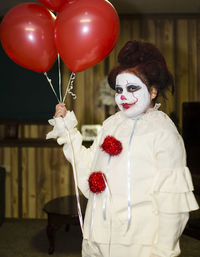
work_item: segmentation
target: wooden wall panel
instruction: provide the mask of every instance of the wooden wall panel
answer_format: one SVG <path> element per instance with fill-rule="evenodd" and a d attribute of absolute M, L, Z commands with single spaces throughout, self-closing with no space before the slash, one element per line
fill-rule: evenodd
<path fill-rule="evenodd" d="M 18 218 L 18 168 L 17 170 L 18 164 L 18 149 L 15 147 L 10 149 L 11 159 L 10 161 L 11 165 L 10 169 L 11 179 L 11 198 L 10 202 L 11 206 L 11 216 L 16 218 L 17 216 Z"/>
<path fill-rule="evenodd" d="M 37 185 L 36 182 L 36 176 L 37 172 L 36 167 L 36 159 L 35 148 L 29 148 L 27 149 L 23 149 L 22 152 L 22 193 L 23 191 L 22 198 L 23 199 L 22 204 L 23 208 L 22 215 L 23 218 L 34 218 L 36 214 L 36 185 L 39 187 L 41 185 Z"/>
<path fill-rule="evenodd" d="M 198 102 L 200 98 L 200 71 L 199 73 L 200 69 L 200 19 L 199 19 L 197 20 L 196 21 L 196 25 L 197 23 L 196 28 L 197 40 L 196 45 L 197 43 L 197 53 L 196 51 L 197 59 L 197 76 L 196 74 L 197 78 L 197 95 L 196 97 Z"/>
<path fill-rule="evenodd" d="M 177 36 L 176 43 L 177 41 L 176 48 L 176 86 L 177 92 L 176 97 L 178 101 L 176 101 L 176 103 L 177 113 L 178 117 L 182 117 L 182 103 L 186 101 L 189 101 L 189 94 L 188 86 L 189 82 L 188 75 L 189 62 L 188 57 L 188 22 L 189 21 L 181 19 L 183 20 L 178 20 L 176 25 L 177 27 L 176 32 L 177 30 Z M 182 119 L 180 119 L 180 127 L 182 124 Z"/>
<path fill-rule="evenodd" d="M 49 160 L 50 168 L 49 166 L 48 174 L 51 175 L 52 198 L 54 198 L 65 195 L 69 195 L 73 193 L 72 192 L 73 184 L 71 184 L 72 174 L 70 165 L 65 158 L 63 153 L 62 148 L 55 148 L 53 149 L 48 149 L 48 152 L 46 152 L 46 159 Z"/>
<path fill-rule="evenodd" d="M 134 40 L 138 40 L 141 39 L 140 34 L 140 20 L 136 19 L 138 20 L 131 20 L 132 27 L 132 31 L 131 35 L 132 33 L 132 38 L 130 39 Z"/>
<path fill-rule="evenodd" d="M 188 21 L 188 66 L 188 84 L 189 90 L 188 95 L 189 99 L 193 101 L 197 101 L 199 100 L 198 95 L 198 85 L 197 78 L 198 80 L 197 73 L 199 72 L 197 69 L 197 58 L 198 60 L 199 56 L 197 56 L 197 24 L 196 20 L 192 20 L 194 19 Z"/>
<path fill-rule="evenodd" d="M 85 74 L 85 85 L 84 89 L 85 107 L 85 123 L 88 124 L 93 124 L 94 122 L 95 110 L 94 101 L 95 103 L 94 94 L 94 89 L 95 85 L 94 83 L 93 68 L 89 68 Z"/>
<path fill-rule="evenodd" d="M 106 79 L 105 75 L 106 71 L 106 66 L 104 62 L 100 62 L 99 64 L 94 67 L 94 114 L 95 112 L 94 119 L 94 124 L 98 124 L 102 122 L 105 118 L 105 108 L 102 104 L 99 98 L 100 94 L 100 86 L 99 86 L 101 82 L 105 79 Z"/>
<path fill-rule="evenodd" d="M 22 125 L 22 129 L 21 127 L 20 130 L 23 130 L 23 136 L 21 135 L 20 134 L 19 138 L 27 138 L 36 139 L 41 138 L 39 139 L 44 139 L 46 138 L 46 134 L 51 130 L 51 126 L 49 125 L 48 124 L 48 120 L 46 124 L 47 125 L 40 125 L 42 124 L 35 125 L 37 124 L 31 125 Z"/>
<path fill-rule="evenodd" d="M 64 155 L 61 148 L 23 148 L 22 156 L 23 156 L 22 182 L 23 210 L 23 218 L 43 218 L 46 216 L 42 209 L 47 202 L 52 199 L 60 196 L 69 195 L 72 193 L 71 184 L 71 174 L 69 165 L 64 157 Z"/>
<path fill-rule="evenodd" d="M 147 30 L 146 35 L 147 33 L 146 37 L 146 41 L 151 42 L 149 43 L 155 44 L 156 42 L 156 21 L 152 19 L 148 19 L 146 22 L 146 32 Z M 136 39 L 139 40 L 140 40 L 140 38 Z"/>
<path fill-rule="evenodd" d="M 43 214 L 42 209 L 47 202 L 51 199 L 52 199 L 52 191 L 53 189 L 51 185 L 52 177 L 53 176 L 52 172 L 51 165 L 53 161 L 48 157 L 52 156 L 48 153 L 52 150 L 51 149 L 41 148 L 37 148 L 36 151 L 37 160 L 36 171 L 37 192 L 37 218 L 41 218 L 44 217 L 44 212 Z M 59 184 L 56 185 L 59 186 Z"/>
<path fill-rule="evenodd" d="M 85 77 L 85 73 L 84 72 L 80 72 L 80 73 L 76 75 L 76 81 L 74 91 L 77 97 L 75 100 L 71 100 L 73 101 L 72 109 L 73 107 L 74 112 L 76 115 L 79 122 L 79 125 L 84 123 L 86 111 L 85 113 L 85 91 L 89 90 L 90 84 L 86 85 Z M 80 126 L 79 127 L 80 129 Z"/>
<path fill-rule="evenodd" d="M 12 180 L 11 167 L 12 163 L 11 158 L 11 153 L 12 149 L 8 148 L 5 148 L 4 153 L 4 162 L 2 166 L 5 166 L 6 170 L 6 175 L 5 186 L 6 190 L 5 201 L 6 199 L 5 213 L 6 217 L 12 217 Z"/>
<path fill-rule="evenodd" d="M 171 73 L 174 74 L 174 54 L 173 47 L 172 47 L 174 43 L 174 35 L 173 31 L 174 27 L 174 23 L 173 20 L 169 19 L 161 19 L 157 21 L 156 38 L 156 44 L 166 59 L 168 67 Z M 173 96 L 171 91 L 167 91 L 166 93 L 167 101 L 166 101 L 161 98 L 159 100 L 161 103 L 163 107 L 162 108 L 169 114 L 170 114 L 175 111 L 174 110 L 174 96 Z"/>
<path fill-rule="evenodd" d="M 18 153 L 17 148 L 14 148 L 6 147 L 0 150 L 0 165 L 4 167 L 5 167 L 6 171 L 5 182 L 5 199 L 6 203 L 5 210 L 5 216 L 8 217 L 18 217 Z"/>

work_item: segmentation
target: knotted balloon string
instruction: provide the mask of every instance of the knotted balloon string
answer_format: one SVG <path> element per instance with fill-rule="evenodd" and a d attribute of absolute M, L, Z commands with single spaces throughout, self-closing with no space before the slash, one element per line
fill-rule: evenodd
<path fill-rule="evenodd" d="M 62 99 L 61 80 L 61 69 L 60 60 L 60 56 L 58 53 L 58 68 L 59 82 L 58 81 L 59 85 L 59 99 L 58 96 L 53 86 L 52 81 L 48 76 L 46 71 L 45 73 L 44 71 L 44 74 L 54 94 L 55 95 L 58 102 L 59 104 L 59 102 L 63 102 Z"/>
<path fill-rule="evenodd" d="M 73 88 L 73 86 L 75 79 L 76 76 L 74 72 L 71 73 L 65 93 L 63 99 L 62 98 L 61 80 L 61 72 L 60 57 L 58 53 L 58 67 L 59 83 L 59 98 L 56 92 L 52 83 L 52 80 L 48 77 L 47 72 L 42 73 L 45 75 L 45 76 L 55 96 L 59 104 L 60 103 L 64 103 L 68 93 L 72 95 L 73 99 L 75 99 L 77 98 L 75 93 L 72 92 Z"/>
<path fill-rule="evenodd" d="M 61 82 L 61 69 L 60 60 L 60 56 L 58 53 L 58 67 L 59 81 L 59 90 L 60 102 L 63 102 L 62 97 Z"/>
<path fill-rule="evenodd" d="M 44 72 L 44 74 L 47 80 L 48 81 L 51 88 L 59 104 L 60 101 L 54 88 L 52 84 L 51 80 L 48 76 L 46 72 Z"/>
<path fill-rule="evenodd" d="M 70 78 L 66 89 L 65 94 L 63 98 L 63 102 L 65 102 L 66 97 L 68 93 L 72 95 L 73 99 L 76 99 L 76 94 L 72 92 L 74 82 L 75 78 L 76 77 L 74 72 L 72 72 L 70 76 Z"/>
<path fill-rule="evenodd" d="M 83 218 L 81 209 L 79 193 L 78 189 L 77 176 L 77 171 L 76 167 L 75 154 L 73 146 L 71 137 L 70 132 L 68 129 L 67 124 L 65 124 L 65 120 L 63 118 L 65 127 L 68 131 L 69 138 L 72 151 L 72 162 L 74 182 L 75 186 L 75 190 L 77 205 L 77 209 L 80 225 L 82 233 L 83 233 Z M 62 100 L 61 89 L 61 82 L 60 63 L 60 58 L 58 54 L 58 61 L 59 79 L 59 93 L 60 99 L 59 99 L 55 90 L 52 84 L 51 80 L 48 76 L 46 72 L 44 72 L 44 74 L 58 102 L 58 103 L 63 102 L 64 102 L 68 93 L 71 94 L 74 99 L 76 99 L 76 95 L 72 92 L 74 80 L 75 80 L 75 73 L 72 72 L 67 86 L 65 94 L 63 99 Z"/>
<path fill-rule="evenodd" d="M 83 233 L 83 218 L 81 209 L 79 193 L 78 189 L 77 176 L 77 170 L 76 166 L 75 153 L 71 137 L 70 132 L 64 119 L 62 120 L 64 120 L 64 124 L 68 132 L 70 143 L 72 151 L 72 162 L 73 174 L 75 187 L 75 191 L 77 203 L 77 208 L 79 220 L 82 233 Z"/>
<path fill-rule="evenodd" d="M 74 181 L 75 190 L 77 206 L 77 209 L 79 220 L 80 225 L 82 233 L 83 235 L 83 219 L 80 202 L 80 198 L 78 189 L 77 174 L 76 161 L 75 157 L 75 153 L 71 137 L 70 132 L 68 128 L 66 122 L 65 124 L 65 119 L 63 119 L 64 121 L 65 128 L 67 129 L 69 138 L 72 151 L 72 165 Z M 70 91 L 73 89 L 73 85 L 75 78 L 75 73 L 72 72 L 70 76 L 69 83 L 68 81 L 68 86 L 67 86 L 65 94 L 63 98 L 63 102 L 65 101 L 67 94 L 68 93 L 69 93 L 73 96 L 74 100 L 76 97 L 77 96 Z"/>

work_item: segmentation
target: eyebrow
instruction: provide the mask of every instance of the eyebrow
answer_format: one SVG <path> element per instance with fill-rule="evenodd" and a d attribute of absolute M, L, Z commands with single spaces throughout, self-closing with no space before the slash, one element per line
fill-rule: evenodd
<path fill-rule="evenodd" d="M 126 86 L 128 87 L 129 86 L 141 87 L 142 86 L 132 83 L 128 83 Z"/>
<path fill-rule="evenodd" d="M 126 85 L 126 87 L 133 86 L 137 88 L 141 88 L 141 86 L 140 85 L 136 85 L 132 83 L 130 83 Z M 115 85 L 115 88 L 122 88 L 122 86 L 120 85 Z"/>

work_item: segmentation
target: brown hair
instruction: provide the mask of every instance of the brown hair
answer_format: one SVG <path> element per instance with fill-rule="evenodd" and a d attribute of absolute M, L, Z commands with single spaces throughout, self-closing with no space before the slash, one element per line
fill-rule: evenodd
<path fill-rule="evenodd" d="M 149 89 L 153 86 L 157 89 L 158 94 L 161 94 L 166 99 L 165 91 L 171 89 L 173 94 L 174 88 L 174 82 L 172 74 L 168 70 L 165 60 L 163 56 L 157 48 L 152 44 L 147 42 L 133 41 L 128 41 L 120 51 L 118 55 L 118 59 L 119 65 L 111 70 L 108 76 L 108 82 L 111 88 L 115 89 L 116 78 L 118 74 L 126 72 L 132 73 L 139 77 L 143 82 Z"/>

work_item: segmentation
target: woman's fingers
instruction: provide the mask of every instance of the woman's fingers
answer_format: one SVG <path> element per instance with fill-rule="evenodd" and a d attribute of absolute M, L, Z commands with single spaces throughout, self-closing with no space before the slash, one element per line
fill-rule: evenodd
<path fill-rule="evenodd" d="M 61 108 L 65 108 L 65 104 L 64 103 L 60 103 L 56 105 L 56 110 Z"/>
<path fill-rule="evenodd" d="M 56 105 L 56 108 L 55 115 L 53 116 L 58 117 L 65 117 L 65 116 L 67 112 L 67 110 L 64 103 L 60 103 Z"/>

